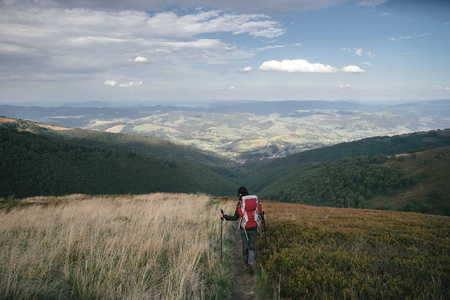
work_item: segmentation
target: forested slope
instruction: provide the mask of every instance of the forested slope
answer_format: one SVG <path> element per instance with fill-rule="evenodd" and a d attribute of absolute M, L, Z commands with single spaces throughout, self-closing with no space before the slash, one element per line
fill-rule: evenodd
<path fill-rule="evenodd" d="M 447 183 L 450 182 L 450 146 L 416 153 L 409 155 L 388 157 L 383 155 L 371 156 L 362 156 L 354 158 L 347 158 L 330 162 L 311 163 L 292 168 L 278 181 L 264 188 L 259 192 L 260 196 L 266 199 L 277 201 L 307 204 L 319 206 L 369 208 L 387 209 L 428 213 L 450 215 L 450 188 Z"/>
<path fill-rule="evenodd" d="M 115 194 L 163 192 L 178 192 L 191 193 L 202 192 L 217 195 L 227 195 L 234 194 L 235 186 L 224 178 L 197 164 L 179 161 L 165 161 L 140 153 L 87 145 L 81 140 L 64 140 L 13 129 L 0 128 L 0 197 L 23 197 L 41 195 L 59 195 L 75 193 L 98 194 Z"/>
<path fill-rule="evenodd" d="M 214 168 L 226 166 L 230 164 L 230 160 L 213 153 L 204 151 L 196 148 L 176 143 L 160 138 L 153 136 L 139 136 L 105 132 L 76 128 L 64 130 L 53 130 L 54 126 L 41 124 L 34 122 L 23 120 L 8 119 L 8 122 L 0 122 L 0 128 L 8 128 L 17 129 L 20 131 L 29 131 L 37 134 L 69 140 L 74 140 L 85 145 L 94 146 L 98 146 L 121 150 L 140 152 L 160 159 L 169 160 L 176 160 L 197 163 Z"/>
<path fill-rule="evenodd" d="M 281 159 L 271 160 L 267 160 L 251 165 L 251 170 L 263 170 L 273 168 L 286 167 L 290 167 L 311 162 L 328 161 L 351 157 L 376 155 L 380 154 L 385 155 L 391 155 L 409 152 L 414 152 L 421 150 L 432 149 L 445 146 L 450 144 L 450 129 L 440 130 L 392 136 L 393 137 L 386 136 L 367 138 L 361 140 L 350 142 L 346 142 L 327 147 L 311 150 L 291 155 Z"/>

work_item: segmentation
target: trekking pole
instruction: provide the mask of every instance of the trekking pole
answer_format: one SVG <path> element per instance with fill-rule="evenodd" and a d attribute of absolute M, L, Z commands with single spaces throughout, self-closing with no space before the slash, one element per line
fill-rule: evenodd
<path fill-rule="evenodd" d="M 222 261 L 223 245 L 223 222 L 224 218 L 222 217 L 221 217 L 221 229 L 220 227 L 221 235 L 221 245 L 220 243 L 221 251 L 221 255 L 220 257 Z M 221 212 L 223 216 L 223 209 L 221 209 Z"/>
<path fill-rule="evenodd" d="M 266 227 L 266 223 L 265 214 L 263 210 L 264 223 L 263 221 L 264 235 L 265 242 L 266 248 L 266 249 L 268 248 L 267 241 Z"/>

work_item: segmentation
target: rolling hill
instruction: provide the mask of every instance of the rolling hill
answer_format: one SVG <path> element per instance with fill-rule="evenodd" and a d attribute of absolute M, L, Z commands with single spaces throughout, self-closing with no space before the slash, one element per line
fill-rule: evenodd
<path fill-rule="evenodd" d="M 450 117 L 450 100 L 440 100 L 396 105 L 389 103 L 361 103 L 346 101 L 218 101 L 196 106 L 173 106 L 167 105 L 112 107 L 99 106 L 95 107 L 48 107 L 0 105 L 0 115 L 16 118 L 25 119 L 47 124 L 142 136 L 155 136 L 230 157 L 237 161 L 259 159 L 263 157 L 278 157 L 331 145 L 377 136 L 386 136 L 448 128 Z"/>
<path fill-rule="evenodd" d="M 63 128 L 26 121 L 2 118 L 1 129 L 0 196 L 5 198 L 78 193 L 97 194 L 110 194 L 162 192 L 203 192 L 215 195 L 234 195 L 237 186 L 244 185 L 265 199 L 322 206 L 369 208 L 411 211 L 449 215 L 449 193 L 445 183 L 449 181 L 449 160 L 450 130 L 438 130 L 390 137 L 386 136 L 370 138 L 307 151 L 281 158 L 249 162 L 239 165 L 229 159 L 207 152 L 154 137 L 137 136 L 80 129 Z"/>
<path fill-rule="evenodd" d="M 450 182 L 450 146 L 404 155 L 388 157 L 383 155 L 371 156 L 363 156 L 327 162 L 305 164 L 292 168 L 277 181 L 263 188 L 259 193 L 262 198 L 277 201 L 306 204 L 320 206 L 366 208 L 384 209 L 450 215 L 450 187 L 446 183 Z"/>
<path fill-rule="evenodd" d="M 75 193 L 98 194 L 137 194 L 153 192 L 177 192 L 192 193 L 201 192 L 216 195 L 227 195 L 234 194 L 236 186 L 225 178 L 198 164 L 181 161 L 159 159 L 136 151 L 125 151 L 110 147 L 95 145 L 91 145 L 84 140 L 74 139 L 67 140 L 14 129 L 0 128 L 0 197 L 7 198 L 20 198 L 39 195 L 62 195 Z"/>

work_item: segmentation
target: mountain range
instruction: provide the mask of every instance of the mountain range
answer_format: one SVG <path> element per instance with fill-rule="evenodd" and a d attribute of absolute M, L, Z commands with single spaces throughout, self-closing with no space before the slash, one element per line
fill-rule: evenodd
<path fill-rule="evenodd" d="M 381 103 L 369 103 L 342 101 L 226 101 L 209 102 L 195 106 L 168 105 L 102 106 L 107 103 L 88 103 L 84 106 L 47 107 L 0 105 L 0 114 L 8 117 L 29 120 L 46 124 L 141 136 L 154 136 L 225 156 L 240 161 L 273 157 L 281 157 L 311 149 L 378 136 L 389 136 L 408 133 L 450 128 L 450 99 L 437 101 L 417 102 L 399 104 Z"/>
<path fill-rule="evenodd" d="M 437 130 L 392 136 L 383 136 L 342 143 L 289 155 L 283 158 L 249 161 L 245 164 L 213 153 L 165 140 L 157 137 L 120 134 L 83 129 L 73 129 L 8 118 L 0 118 L 0 197 L 10 199 L 41 195 L 63 195 L 73 193 L 102 194 L 135 194 L 157 192 L 207 193 L 218 196 L 234 196 L 238 186 L 246 185 L 252 193 L 258 193 L 263 199 L 326 206 L 388 209 L 450 215 L 450 191 L 445 183 L 450 180 L 450 130 Z"/>

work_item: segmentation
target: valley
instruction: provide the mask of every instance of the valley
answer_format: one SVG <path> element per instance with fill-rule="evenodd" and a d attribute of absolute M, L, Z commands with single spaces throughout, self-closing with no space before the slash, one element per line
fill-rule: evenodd
<path fill-rule="evenodd" d="M 207 151 L 216 153 L 238 161 L 279 157 L 340 143 L 353 141 L 375 136 L 389 136 L 414 132 L 450 128 L 450 100 L 410 103 L 399 105 L 389 105 L 385 103 L 365 104 L 340 101 L 284 101 L 274 102 L 248 101 L 211 103 L 203 106 L 163 106 L 107 107 L 26 107 L 0 106 L 0 115 L 5 114 L 10 117 L 25 119 L 58 126 L 75 127 L 115 133 L 158 137 Z"/>
<path fill-rule="evenodd" d="M 216 196 L 233 196 L 238 186 L 244 185 L 265 199 L 319 206 L 363 208 L 386 210 L 410 211 L 441 215 L 450 215 L 450 192 L 445 184 L 450 178 L 449 159 L 450 129 L 413 131 L 431 127 L 448 127 L 448 101 L 436 101 L 431 103 L 416 103 L 405 106 L 388 108 L 352 106 L 348 103 L 316 102 L 286 102 L 242 103 L 228 103 L 224 106 L 195 107 L 97 108 L 66 108 L 7 107 L 0 113 L 6 115 L 0 121 L 0 198 L 13 200 L 33 196 L 56 196 L 74 193 L 97 194 L 136 194 L 160 192 L 194 193 L 201 192 Z M 18 115 L 25 118 L 44 119 L 49 123 L 40 123 L 14 118 Z M 76 121 L 79 127 L 64 126 Z M 363 138 L 377 133 L 381 135 Z"/>

